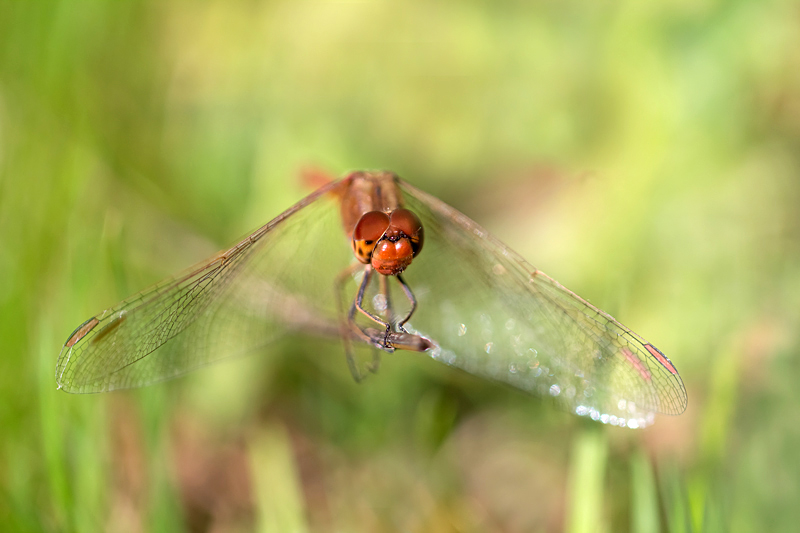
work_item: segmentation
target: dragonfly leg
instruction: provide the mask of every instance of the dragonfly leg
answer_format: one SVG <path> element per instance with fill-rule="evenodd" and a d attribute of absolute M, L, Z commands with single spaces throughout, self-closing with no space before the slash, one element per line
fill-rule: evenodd
<path fill-rule="evenodd" d="M 374 271 L 368 265 L 365 269 L 363 278 L 354 304 L 357 310 L 385 328 L 385 333 L 384 340 L 381 347 L 385 349 L 392 348 L 388 340 L 391 331 L 391 324 L 383 320 L 376 315 L 364 309 L 363 302 L 364 294 Z"/>
<path fill-rule="evenodd" d="M 335 282 L 336 286 L 338 311 L 341 318 L 341 324 L 340 328 L 345 350 L 348 367 L 355 381 L 360 382 L 366 377 L 359 369 L 355 358 L 352 338 L 353 334 L 368 344 L 392 351 L 393 347 L 388 339 L 390 334 L 391 325 L 363 308 L 363 299 L 372 275 L 372 270 L 370 266 L 365 267 L 363 277 L 356 297 L 352 303 L 346 316 L 344 312 L 343 301 L 343 288 L 347 280 L 362 265 L 355 263 L 339 274 Z M 354 321 L 357 310 L 379 324 L 385 329 L 382 342 L 376 341 L 375 336 L 368 333 Z M 372 355 L 372 361 L 365 366 L 372 373 L 376 373 L 380 365 L 380 350 L 374 349 Z"/>
<path fill-rule="evenodd" d="M 398 323 L 398 329 L 402 332 L 407 333 L 403 327 L 406 322 L 410 319 L 417 307 L 417 302 L 415 297 L 413 293 L 410 288 L 398 273 L 396 277 L 402 288 L 411 305 L 410 309 L 406 316 Z"/>
<path fill-rule="evenodd" d="M 388 324 L 391 324 L 393 315 L 388 284 L 388 277 L 383 275 L 378 276 L 379 286 L 379 291 L 384 297 L 385 301 L 383 309 L 378 309 L 379 314 L 385 319 Z M 370 372 L 377 373 L 379 369 L 381 360 L 381 354 L 380 350 L 373 348 L 372 353 L 373 357 L 372 361 L 367 367 Z M 389 335 L 388 329 L 384 335 L 383 346 L 386 347 L 391 345 L 388 339 Z M 363 332 L 363 330 L 359 327 L 358 329 Z"/>

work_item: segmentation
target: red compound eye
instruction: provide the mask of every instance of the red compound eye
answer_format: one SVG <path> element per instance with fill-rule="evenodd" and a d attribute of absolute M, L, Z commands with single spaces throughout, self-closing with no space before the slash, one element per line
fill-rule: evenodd
<path fill-rule="evenodd" d="M 364 214 L 359 220 L 354 228 L 352 240 L 352 247 L 355 255 L 358 260 L 365 264 L 369 263 L 374 249 L 378 241 L 384 234 L 388 228 L 390 223 L 390 217 L 385 213 L 378 211 L 373 211 Z"/>
<path fill-rule="evenodd" d="M 400 207 L 391 213 L 390 222 L 390 226 L 391 230 L 398 230 L 404 234 L 409 240 L 413 251 L 413 256 L 416 257 L 422 249 L 424 241 L 424 232 L 422 224 L 419 218 L 411 211 Z"/>

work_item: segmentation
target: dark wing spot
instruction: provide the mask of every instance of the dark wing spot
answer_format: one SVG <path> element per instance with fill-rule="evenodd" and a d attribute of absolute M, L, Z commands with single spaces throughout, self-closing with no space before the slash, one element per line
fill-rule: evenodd
<path fill-rule="evenodd" d="M 70 337 L 65 344 L 66 348 L 70 348 L 78 342 L 96 326 L 100 322 L 96 317 L 92 317 L 77 328 Z"/>

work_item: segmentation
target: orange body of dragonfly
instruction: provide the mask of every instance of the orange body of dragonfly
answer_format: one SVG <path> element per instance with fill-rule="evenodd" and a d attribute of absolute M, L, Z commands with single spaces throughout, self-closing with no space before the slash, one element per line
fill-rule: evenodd
<path fill-rule="evenodd" d="M 78 394 L 136 387 L 167 379 L 225 357 L 247 353 L 290 331 L 326 336 L 337 335 L 343 339 L 349 367 L 357 381 L 365 375 L 354 357 L 355 345 L 372 346 L 374 358 L 365 370 L 376 372 L 380 354 L 400 350 L 429 354 L 434 360 L 552 399 L 569 411 L 607 424 L 635 428 L 651 425 L 656 413 L 681 414 L 687 406 L 686 390 L 676 368 L 662 352 L 611 317 L 536 269 L 466 216 L 387 172 L 356 172 L 322 187 L 232 247 L 176 277 L 168 279 L 86 321 L 71 334 L 63 347 L 55 369 L 58 388 Z"/>

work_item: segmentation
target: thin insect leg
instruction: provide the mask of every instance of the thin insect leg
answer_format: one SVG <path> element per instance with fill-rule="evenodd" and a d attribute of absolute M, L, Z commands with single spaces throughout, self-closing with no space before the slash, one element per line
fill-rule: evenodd
<path fill-rule="evenodd" d="M 365 269 L 365 275 L 357 295 L 355 304 L 357 308 L 361 313 L 385 327 L 384 339 L 381 347 L 385 349 L 393 348 L 392 347 L 388 340 L 391 332 L 391 324 L 382 320 L 382 319 L 363 308 L 363 301 L 364 293 L 372 275 L 372 268 L 368 266 Z"/>
<path fill-rule="evenodd" d="M 385 303 L 385 307 L 381 314 L 386 320 L 390 327 L 385 333 L 384 338 L 384 345 L 388 344 L 388 338 L 393 320 L 394 314 L 391 306 L 389 286 L 388 283 L 388 277 L 384 275 L 379 275 L 378 279 L 379 281 L 379 291 L 384 297 Z"/>
<path fill-rule="evenodd" d="M 388 281 L 388 277 L 383 275 L 378 276 L 379 284 L 379 291 L 384 297 L 384 303 L 385 307 L 381 313 L 389 325 L 392 323 L 394 315 L 391 303 L 391 299 Z M 376 373 L 380 364 L 380 351 L 377 350 L 373 350 L 373 360 L 369 369 L 374 373 Z M 384 346 L 389 345 L 388 337 L 390 332 L 387 330 L 384 336 Z"/>
<path fill-rule="evenodd" d="M 367 266 L 365 269 L 365 274 L 355 300 L 355 307 L 360 312 L 385 328 L 387 337 L 391 330 L 391 325 L 376 315 L 363 308 L 363 302 L 364 294 L 371 278 L 373 271 L 371 267 Z M 385 344 L 384 347 L 388 347 Z"/>
<path fill-rule="evenodd" d="M 346 320 L 343 304 L 344 299 L 343 288 L 347 280 L 357 269 L 361 267 L 360 263 L 355 263 L 342 271 L 337 277 L 335 281 L 336 298 L 338 314 L 340 318 L 340 331 L 344 346 L 347 364 L 352 376 L 356 382 L 361 382 L 366 376 L 361 373 L 356 364 L 352 342 L 351 333 L 354 332 L 358 335 L 366 342 L 371 342 L 371 339 L 356 326 L 354 321 L 355 311 L 355 301 L 351 305 Z"/>
<path fill-rule="evenodd" d="M 411 304 L 411 308 L 407 315 L 398 324 L 398 329 L 403 332 L 407 332 L 403 327 L 406 322 L 410 319 L 417 307 L 417 302 L 415 297 L 409 286 L 406 283 L 399 274 L 396 277 L 402 288 L 406 296 Z"/>
<path fill-rule="evenodd" d="M 356 323 L 355 319 L 357 308 L 355 298 L 350 306 L 350 308 L 347 317 L 347 324 L 352 332 L 356 333 L 361 339 L 370 344 L 374 343 L 373 336 L 369 335 L 364 329 Z"/>

